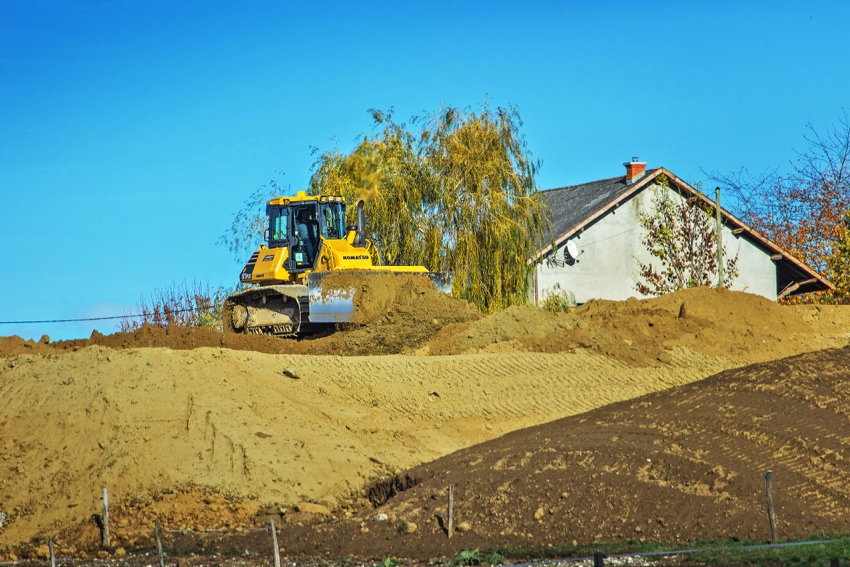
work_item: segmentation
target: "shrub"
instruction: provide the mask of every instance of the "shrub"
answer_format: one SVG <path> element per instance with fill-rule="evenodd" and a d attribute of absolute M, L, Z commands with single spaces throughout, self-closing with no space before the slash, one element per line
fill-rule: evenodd
<path fill-rule="evenodd" d="M 543 299 L 539 304 L 540 308 L 552 312 L 569 312 L 577 306 L 574 293 L 561 289 L 557 282 L 553 288 L 544 292 Z"/>
<path fill-rule="evenodd" d="M 180 284 L 172 283 L 169 287 L 155 289 L 146 297 L 142 297 L 131 315 L 124 316 L 117 325 L 120 332 L 133 332 L 145 324 L 161 328 L 170 326 L 207 328 L 222 331 L 222 307 L 225 299 L 240 288 L 226 288 L 222 287 L 212 290 L 209 285 L 194 282 L 190 285 L 184 281 Z"/>

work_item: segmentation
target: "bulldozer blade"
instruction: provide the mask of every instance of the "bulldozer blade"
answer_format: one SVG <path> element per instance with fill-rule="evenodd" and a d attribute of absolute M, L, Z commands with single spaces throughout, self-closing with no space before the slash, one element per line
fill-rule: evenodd
<path fill-rule="evenodd" d="M 309 319 L 310 323 L 340 323 L 350 321 L 354 313 L 353 299 L 355 290 L 350 288 L 334 289 L 324 289 L 321 282 L 325 277 L 334 272 L 313 272 L 308 275 Z"/>
<path fill-rule="evenodd" d="M 322 280 L 333 272 L 313 272 L 308 275 L 309 323 L 342 323 L 351 321 L 354 314 L 354 295 L 356 290 L 352 287 L 332 289 L 323 287 Z M 453 273 L 445 272 L 397 272 L 388 270 L 359 272 L 358 276 L 368 277 L 372 275 L 389 273 L 397 275 L 404 274 L 419 274 L 428 277 L 433 283 L 436 289 L 445 293 L 451 294 Z"/>

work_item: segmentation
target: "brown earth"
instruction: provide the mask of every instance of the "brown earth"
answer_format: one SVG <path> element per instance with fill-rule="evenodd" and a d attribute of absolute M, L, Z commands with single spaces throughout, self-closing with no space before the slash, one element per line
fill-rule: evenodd
<path fill-rule="evenodd" d="M 581 545 L 601 541 L 652 539 L 684 544 L 700 540 L 735 538 L 769 539 L 765 500 L 765 472 L 772 469 L 778 529 L 782 538 L 802 537 L 819 532 L 850 532 L 850 347 L 817 352 L 728 371 L 707 379 L 515 432 L 405 471 L 413 486 L 397 494 L 381 506 L 332 523 L 314 522 L 301 526 L 285 523 L 282 539 L 286 548 L 305 549 L 316 555 L 377 557 L 400 556 L 421 558 L 449 556 L 465 548 L 551 546 L 573 541 Z M 444 527 L 448 484 L 454 487 L 454 524 L 465 522 L 472 528 L 447 539 Z M 415 532 L 403 533 L 407 523 L 417 524 Z M 386 522 L 373 520 L 379 514 L 387 515 Z"/>
<path fill-rule="evenodd" d="M 0 550 L 56 536 L 66 552 L 95 546 L 98 530 L 89 517 L 99 511 L 100 488 L 108 485 L 115 510 L 115 541 L 129 545 L 149 541 L 149 528 L 156 516 L 171 528 L 221 528 L 251 524 L 250 517 L 287 510 L 291 524 L 309 523 L 310 514 L 291 512 L 299 501 L 327 504 L 339 518 L 368 506 L 362 489 L 371 481 L 513 431 L 701 379 L 725 369 L 847 343 L 850 309 L 835 307 L 781 306 L 749 294 L 698 289 L 648 301 L 591 302 L 568 314 L 549 314 L 532 307 L 512 308 L 482 319 L 462 302 L 440 294 L 414 279 L 396 277 L 390 287 L 364 289 L 360 322 L 331 335 L 296 341 L 196 330 L 143 328 L 136 332 L 54 343 L 0 337 L 0 420 L 0 511 L 9 515 L 0 533 Z M 488 477 L 493 471 L 464 466 L 468 473 Z M 722 438 L 709 436 L 701 441 L 710 451 Z M 398 528 L 389 524 L 368 525 L 371 531 Z M 571 466 L 551 474 L 579 475 Z M 453 543 L 472 540 L 476 527 Z M 378 549 L 366 541 L 359 549 Z"/>

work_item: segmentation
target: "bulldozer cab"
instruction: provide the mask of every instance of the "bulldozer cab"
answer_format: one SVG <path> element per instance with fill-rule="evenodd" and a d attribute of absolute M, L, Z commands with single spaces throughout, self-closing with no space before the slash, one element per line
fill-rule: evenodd
<path fill-rule="evenodd" d="M 269 227 L 268 232 L 268 248 L 290 247 L 288 271 L 295 273 L 313 268 L 323 239 L 341 239 L 345 237 L 344 217 L 345 213 L 345 204 L 339 200 L 325 200 L 319 197 L 318 199 L 268 206 Z"/>

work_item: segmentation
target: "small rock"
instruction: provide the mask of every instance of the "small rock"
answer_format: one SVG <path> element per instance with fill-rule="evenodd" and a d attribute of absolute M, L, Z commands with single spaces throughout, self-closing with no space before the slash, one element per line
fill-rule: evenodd
<path fill-rule="evenodd" d="M 665 364 L 668 364 L 672 362 L 672 356 L 668 353 L 666 352 L 662 352 L 657 358 L 658 361 Z"/>
<path fill-rule="evenodd" d="M 9 553 L 8 558 L 8 560 L 12 562 L 16 562 L 18 561 L 18 557 L 13 553 Z"/>
<path fill-rule="evenodd" d="M 572 540 L 571 545 L 574 547 L 578 547 L 578 543 L 577 540 Z"/>
<path fill-rule="evenodd" d="M 534 515 L 534 519 L 536 520 L 540 520 L 545 514 L 545 509 L 542 507 L 540 507 L 535 511 Z"/>
<path fill-rule="evenodd" d="M 306 502 L 300 502 L 293 507 L 298 512 L 308 513 L 312 514 L 316 514 L 331 515 L 331 512 L 329 508 L 323 505 Z"/>
<path fill-rule="evenodd" d="M 378 522 L 387 521 L 388 519 L 388 515 L 384 513 L 380 513 L 373 517 L 374 521 Z"/>
<path fill-rule="evenodd" d="M 109 556 L 109 552 L 105 550 L 99 550 L 97 553 L 97 557 L 103 559 L 108 558 Z"/>
<path fill-rule="evenodd" d="M 49 344 L 50 340 L 50 339 L 49 335 L 45 334 L 43 334 L 39 340 L 38 342 L 42 344 Z"/>
<path fill-rule="evenodd" d="M 191 567 L 191 562 L 186 558 L 178 558 L 176 563 L 177 567 Z"/>
<path fill-rule="evenodd" d="M 567 492 L 562 492 L 560 496 L 563 499 L 568 499 L 569 497 L 569 493 Z"/>
<path fill-rule="evenodd" d="M 114 557 L 117 558 L 125 558 L 127 555 L 126 549 L 122 547 L 118 547 L 114 552 Z M 179 565 L 180 561 L 179 559 L 178 561 L 178 567 L 184 567 Z"/>
<path fill-rule="evenodd" d="M 456 526 L 456 530 L 459 532 L 466 532 L 471 530 L 471 525 L 469 522 L 465 521 L 460 523 Z"/>
<path fill-rule="evenodd" d="M 300 379 L 300 377 L 293 368 L 285 368 L 282 372 L 284 375 L 293 379 Z"/>
<path fill-rule="evenodd" d="M 47 544 L 43 544 L 36 549 L 36 557 L 43 559 L 48 559 L 50 556 L 49 548 Z"/>
<path fill-rule="evenodd" d="M 403 530 L 405 534 L 410 534 L 414 533 L 417 529 L 417 524 L 413 522 L 405 522 L 404 524 L 404 528 Z"/>
<path fill-rule="evenodd" d="M 642 528 L 640 526 L 636 526 L 634 529 L 635 533 L 642 533 Z"/>
<path fill-rule="evenodd" d="M 364 534 L 369 532 L 369 528 L 365 526 L 361 526 L 360 529 L 361 533 L 365 533 Z"/>

